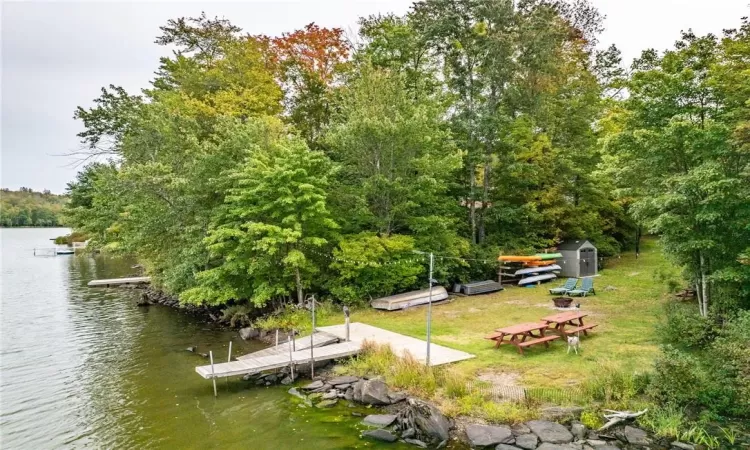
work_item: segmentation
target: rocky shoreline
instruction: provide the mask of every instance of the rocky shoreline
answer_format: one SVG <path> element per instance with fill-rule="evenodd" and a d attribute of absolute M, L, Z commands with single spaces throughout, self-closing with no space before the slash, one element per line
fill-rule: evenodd
<path fill-rule="evenodd" d="M 301 400 L 310 407 L 329 408 L 343 402 L 383 408 L 383 413 L 363 416 L 362 424 L 370 428 L 362 433 L 363 438 L 386 442 L 403 442 L 421 448 L 439 449 L 445 447 L 449 441 L 461 442 L 474 449 L 521 450 L 696 450 L 696 446 L 680 442 L 658 439 L 641 429 L 634 426 L 625 424 L 600 433 L 589 429 L 579 421 L 582 408 L 552 408 L 551 416 L 567 417 L 567 421 L 535 420 L 513 425 L 493 425 L 452 420 L 443 415 L 435 405 L 410 396 L 403 392 L 391 390 L 381 379 L 350 376 L 322 376 L 297 388 L 293 387 L 287 392 Z M 269 383 L 269 375 L 259 375 L 255 377 L 257 384 Z M 287 375 L 274 378 L 285 384 L 290 384 L 294 381 Z"/>
<path fill-rule="evenodd" d="M 322 375 L 299 387 L 292 387 L 287 391 L 310 407 L 329 408 L 343 402 L 382 408 L 384 413 L 363 416 L 362 423 L 370 429 L 362 432 L 362 438 L 385 442 L 403 442 L 419 448 L 441 449 L 451 441 L 461 442 L 473 449 L 524 450 L 700 450 L 700 446 L 657 438 L 639 428 L 624 424 L 601 433 L 588 429 L 579 421 L 582 407 L 561 408 L 555 407 L 545 410 L 545 420 L 536 420 L 514 425 L 493 425 L 473 422 L 470 417 L 454 421 L 443 415 L 435 405 L 400 391 L 392 391 L 380 378 Z M 161 305 L 180 309 L 203 317 L 210 322 L 223 322 L 220 308 L 192 305 L 181 305 L 177 299 L 157 290 L 139 287 L 143 290 L 137 302 L 138 306 Z M 308 367 L 297 366 L 293 375 L 287 367 L 275 373 L 247 375 L 244 379 L 260 386 L 268 386 L 276 384 L 291 385 L 296 381 L 296 375 L 310 372 Z M 274 332 L 245 327 L 238 330 L 242 340 L 257 339 L 270 343 L 274 338 Z M 280 342 L 286 342 L 287 334 L 281 333 Z"/>

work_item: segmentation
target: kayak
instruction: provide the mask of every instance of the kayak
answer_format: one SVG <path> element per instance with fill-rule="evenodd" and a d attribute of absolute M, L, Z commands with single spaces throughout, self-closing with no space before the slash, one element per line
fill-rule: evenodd
<path fill-rule="evenodd" d="M 513 274 L 517 276 L 537 273 L 543 273 L 547 272 L 560 271 L 561 267 L 558 265 L 547 265 L 549 266 L 529 268 L 518 270 Z"/>
<path fill-rule="evenodd" d="M 539 282 L 553 279 L 557 278 L 555 274 L 550 273 L 548 274 L 543 274 L 535 276 L 525 278 L 521 279 L 517 284 L 521 286 Z"/>
<path fill-rule="evenodd" d="M 498 256 L 498 260 L 508 262 L 523 262 L 536 261 L 540 261 L 543 259 L 539 256 L 527 256 L 505 255 Z"/>
<path fill-rule="evenodd" d="M 562 258 L 563 255 L 559 253 L 539 253 L 534 256 L 539 256 L 543 260 L 549 260 L 553 259 Z"/>
<path fill-rule="evenodd" d="M 556 260 L 549 260 L 543 261 L 539 260 L 541 261 L 529 261 L 524 263 L 524 266 L 529 267 L 540 267 L 544 266 L 555 265 L 556 264 Z"/>

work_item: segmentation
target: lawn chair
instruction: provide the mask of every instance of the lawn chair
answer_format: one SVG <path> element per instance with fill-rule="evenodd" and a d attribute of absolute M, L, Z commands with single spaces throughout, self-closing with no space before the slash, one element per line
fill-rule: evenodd
<path fill-rule="evenodd" d="M 574 289 L 567 292 L 568 295 L 573 296 L 581 296 L 585 297 L 587 294 L 591 293 L 596 294 L 593 284 L 593 278 L 583 278 L 581 286 L 579 289 Z"/>
<path fill-rule="evenodd" d="M 549 289 L 550 294 L 563 295 L 572 290 L 575 289 L 577 282 L 577 278 L 568 278 L 563 286 L 555 288 Z"/>

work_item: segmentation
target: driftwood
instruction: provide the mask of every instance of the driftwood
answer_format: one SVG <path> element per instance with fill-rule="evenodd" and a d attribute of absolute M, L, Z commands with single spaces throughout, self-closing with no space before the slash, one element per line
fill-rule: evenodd
<path fill-rule="evenodd" d="M 623 411 L 603 410 L 611 414 L 604 414 L 604 418 L 609 421 L 596 431 L 601 432 L 623 421 L 636 418 L 646 413 L 648 409 L 644 410 L 636 413 L 628 411 Z"/>

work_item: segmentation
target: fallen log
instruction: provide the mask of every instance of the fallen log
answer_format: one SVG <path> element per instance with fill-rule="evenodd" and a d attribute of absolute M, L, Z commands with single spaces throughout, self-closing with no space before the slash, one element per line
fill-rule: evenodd
<path fill-rule="evenodd" d="M 646 409 L 638 412 L 624 411 L 603 410 L 612 414 L 604 414 L 604 418 L 609 421 L 596 431 L 600 432 L 606 430 L 617 424 L 626 420 L 631 420 L 640 416 L 646 413 L 649 409 Z"/>

